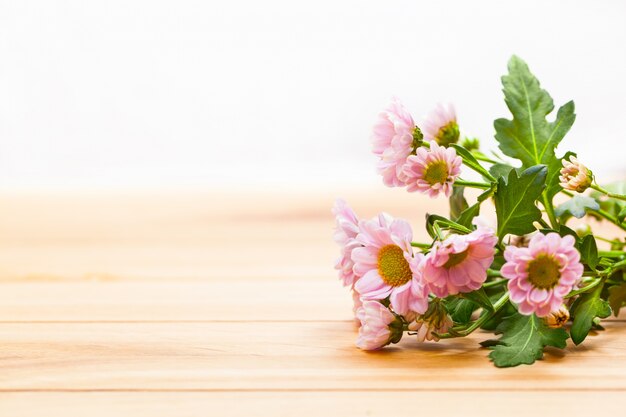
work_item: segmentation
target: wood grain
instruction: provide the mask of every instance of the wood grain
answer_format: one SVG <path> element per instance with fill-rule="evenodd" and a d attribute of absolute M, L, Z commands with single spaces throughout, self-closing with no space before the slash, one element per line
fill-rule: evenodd
<path fill-rule="evenodd" d="M 390 405 L 398 416 L 428 412 L 443 415 L 527 414 L 529 402 L 536 412 L 581 415 L 599 411 L 615 413 L 626 396 L 626 322 L 622 319 L 608 320 L 605 331 L 592 334 L 583 346 L 568 345 L 566 352 L 549 349 L 544 360 L 531 367 L 495 369 L 486 358 L 488 352 L 477 344 L 492 335 L 479 332 L 466 339 L 419 344 L 408 338 L 392 348 L 370 354 L 355 349 L 351 299 L 346 289 L 341 287 L 331 266 L 337 250 L 331 240 L 332 219 L 329 211 L 334 195 L 344 194 L 359 213 L 368 218 L 383 209 L 413 222 L 417 241 L 428 239 L 421 225 L 426 212 L 445 212 L 445 201 L 428 199 L 388 189 L 370 195 L 358 190 L 345 190 L 334 193 L 250 192 L 107 194 L 4 194 L 0 198 L 0 415 L 25 416 L 42 415 L 197 415 L 219 410 L 219 415 L 321 415 L 389 415 Z M 603 225 L 606 235 L 619 233 Z"/>

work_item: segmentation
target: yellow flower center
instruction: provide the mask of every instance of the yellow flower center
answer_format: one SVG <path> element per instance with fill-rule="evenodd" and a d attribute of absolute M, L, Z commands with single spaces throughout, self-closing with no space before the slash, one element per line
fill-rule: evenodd
<path fill-rule="evenodd" d="M 384 282 L 391 286 L 400 286 L 410 281 L 412 277 L 412 273 L 408 261 L 405 259 L 403 250 L 399 246 L 391 244 L 381 248 L 378 255 L 378 271 Z"/>
<path fill-rule="evenodd" d="M 446 181 L 449 175 L 447 163 L 444 161 L 434 161 L 426 167 L 423 179 L 431 185 L 438 183 L 444 184 Z"/>
<path fill-rule="evenodd" d="M 457 142 L 460 136 L 459 127 L 456 121 L 450 121 L 447 125 L 441 127 L 435 139 L 438 144 L 442 146 L 448 146 L 453 143 Z"/>
<path fill-rule="evenodd" d="M 538 257 L 529 263 L 527 273 L 528 271 L 528 279 L 534 287 L 542 289 L 549 289 L 554 287 L 558 282 L 560 278 L 560 267 L 554 257 L 546 255 L 539 255 Z"/>
<path fill-rule="evenodd" d="M 468 250 L 459 253 L 451 254 L 448 257 L 448 261 L 444 264 L 444 268 L 448 269 L 453 267 L 459 264 L 465 260 L 467 258 L 468 254 Z"/>

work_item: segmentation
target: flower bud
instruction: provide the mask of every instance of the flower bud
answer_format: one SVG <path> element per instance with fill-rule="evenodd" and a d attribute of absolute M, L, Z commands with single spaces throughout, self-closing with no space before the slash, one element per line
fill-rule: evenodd
<path fill-rule="evenodd" d="M 480 146 L 479 139 L 477 138 L 473 138 L 465 137 L 461 144 L 464 148 L 471 152 L 471 151 L 478 150 Z"/>
<path fill-rule="evenodd" d="M 442 334 L 447 332 L 453 326 L 453 322 L 446 310 L 443 304 L 439 301 L 433 301 L 424 315 L 417 315 L 412 322 L 409 323 L 408 330 L 416 332 L 418 341 L 423 342 L 426 340 L 438 342 L 437 334 Z"/>
<path fill-rule="evenodd" d="M 586 223 L 582 223 L 582 224 L 577 225 L 574 230 L 577 235 L 581 238 L 592 233 L 591 227 L 587 224 Z"/>
<path fill-rule="evenodd" d="M 563 159 L 562 162 L 563 167 L 560 171 L 560 184 L 563 189 L 574 191 L 581 193 L 591 186 L 593 179 L 593 173 L 588 168 L 578 161 L 576 157 L 570 155 L 570 160 Z"/>
<path fill-rule="evenodd" d="M 544 318 L 546 324 L 551 328 L 559 328 L 563 326 L 569 320 L 570 316 L 568 308 L 564 305 L 560 305 L 562 306 L 557 310 L 550 312 L 549 315 Z"/>

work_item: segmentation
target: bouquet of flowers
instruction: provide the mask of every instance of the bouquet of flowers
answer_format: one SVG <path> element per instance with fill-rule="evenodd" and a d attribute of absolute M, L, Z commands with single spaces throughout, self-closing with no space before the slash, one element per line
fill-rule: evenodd
<path fill-rule="evenodd" d="M 333 209 L 336 220 L 335 240 L 340 246 L 340 256 L 335 266 L 344 285 L 352 290 L 355 315 L 360 327 L 356 344 L 361 349 L 374 350 L 399 341 L 406 332 L 420 342 L 463 337 L 479 329 L 490 331 L 501 337 L 480 343 L 491 350 L 489 357 L 499 368 L 531 363 L 542 358 L 545 346 L 564 348 L 569 337 L 577 345 L 584 341 L 592 329 L 602 329 L 599 321 L 613 313 L 616 317 L 626 301 L 626 241 L 623 232 L 617 237 L 600 237 L 588 227 L 569 228 L 568 219 L 588 216 L 617 225 L 614 230 L 626 231 L 626 182 L 599 186 L 591 170 L 581 163 L 572 151 L 557 157 L 556 149 L 575 121 L 574 103 L 570 101 L 559 108 L 553 122 L 546 118 L 554 109 L 553 101 L 522 59 L 513 56 L 508 65 L 508 74 L 502 77 L 504 98 L 512 117 L 494 120 L 495 136 L 501 153 L 481 153 L 478 140 L 461 136 L 454 107 L 439 105 L 419 127 L 396 98 L 379 116 L 373 130 L 373 152 L 379 158 L 377 167 L 385 185 L 425 193 L 432 198 L 449 197 L 450 215 L 427 214 L 425 223 L 432 242 L 414 242 L 412 230 L 407 221 L 383 213 L 372 219 L 360 219 L 343 200 L 338 200 Z M 493 202 L 497 224 L 488 224 L 479 214 L 482 206 Z M 468 181 L 460 178 L 464 169 L 476 172 L 482 181 Z M 476 201 L 468 202 L 463 192 L 468 188 L 480 189 Z M 555 206 L 554 199 L 559 194 L 564 202 Z M 603 242 L 604 250 L 598 250 L 597 241 Z"/>

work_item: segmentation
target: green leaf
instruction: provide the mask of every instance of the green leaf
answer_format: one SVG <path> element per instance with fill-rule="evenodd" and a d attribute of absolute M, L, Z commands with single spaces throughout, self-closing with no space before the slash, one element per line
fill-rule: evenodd
<path fill-rule="evenodd" d="M 483 288 L 467 293 L 462 293 L 461 296 L 466 299 L 470 300 L 484 308 L 490 311 L 494 310 L 493 304 Z"/>
<path fill-rule="evenodd" d="M 479 214 L 480 208 L 480 203 L 477 203 L 465 209 L 460 215 L 457 220 L 458 223 L 467 228 L 471 228 L 472 224 L 472 220 Z"/>
<path fill-rule="evenodd" d="M 468 205 L 467 201 L 464 197 L 464 186 L 453 186 L 453 191 L 449 198 L 450 212 L 450 218 L 457 221 L 459 217 L 463 210 L 467 209 Z"/>
<path fill-rule="evenodd" d="M 567 213 L 579 219 L 585 216 L 587 209 L 597 210 L 601 207 L 594 198 L 593 198 L 578 194 L 575 195 L 575 196 L 563 203 L 556 207 L 555 212 L 556 216 L 560 217 Z"/>
<path fill-rule="evenodd" d="M 477 304 L 470 300 L 455 297 L 451 297 L 451 299 L 446 304 L 446 309 L 455 323 L 462 324 L 466 324 L 471 321 L 471 317 L 474 311 L 479 307 Z"/>
<path fill-rule="evenodd" d="M 611 309 L 608 302 L 600 298 L 601 291 L 603 286 L 599 284 L 593 291 L 580 295 L 573 305 L 571 309 L 574 319 L 570 331 L 573 342 L 577 345 L 584 341 L 592 327 L 595 317 L 606 318 L 611 314 Z"/>
<path fill-rule="evenodd" d="M 586 235 L 582 240 L 580 247 L 580 252 L 582 261 L 588 265 L 591 269 L 595 270 L 598 262 L 598 251 L 595 239 L 592 235 Z"/>
<path fill-rule="evenodd" d="M 502 163 L 496 163 L 490 167 L 489 171 L 493 177 L 497 179 L 501 177 L 503 177 L 507 178 L 511 170 L 515 168 L 510 165 Z"/>
<path fill-rule="evenodd" d="M 548 167 L 548 173 L 546 181 L 546 193 L 549 199 L 552 199 L 556 194 L 562 190 L 560 183 L 559 177 L 563 159 L 569 159 L 570 156 L 576 156 L 576 154 L 568 151 L 562 158 L 557 158 L 552 160 Z"/>
<path fill-rule="evenodd" d="M 497 367 L 507 367 L 516 366 L 522 364 L 531 364 L 543 357 L 543 350 L 545 346 L 551 346 L 563 349 L 566 345 L 566 341 L 568 337 L 567 332 L 562 329 L 551 329 L 539 318 L 534 315 L 527 316 L 517 313 L 505 319 L 497 328 L 497 333 L 502 333 L 499 343 L 490 347 L 492 351 L 489 356 Z"/>
<path fill-rule="evenodd" d="M 548 171 L 554 171 L 555 149 L 575 121 L 574 104 L 571 100 L 558 110 L 555 122 L 548 122 L 546 118 L 554 109 L 554 103 L 547 91 L 541 89 L 539 81 L 530 71 L 526 63 L 516 55 L 510 59 L 508 66 L 509 74 L 502 77 L 503 90 L 506 104 L 513 116 L 512 120 L 502 118 L 495 121 L 496 138 L 503 153 L 509 156 L 521 160 L 524 168 L 540 164 L 548 166 Z"/>
<path fill-rule="evenodd" d="M 613 286 L 608 289 L 609 296 L 608 297 L 608 302 L 612 310 L 615 317 L 617 317 L 621 308 L 626 302 L 626 282 L 624 284 Z"/>
<path fill-rule="evenodd" d="M 519 176 L 515 170 L 510 171 L 507 182 L 501 177 L 498 181 L 498 186 L 494 195 L 498 226 L 498 236 L 501 238 L 508 233 L 519 235 L 529 233 L 535 230 L 533 223 L 541 218 L 541 211 L 536 207 L 535 202 L 542 192 L 545 186 L 546 172 L 545 166 L 538 165 L 529 168 L 522 172 Z"/>

